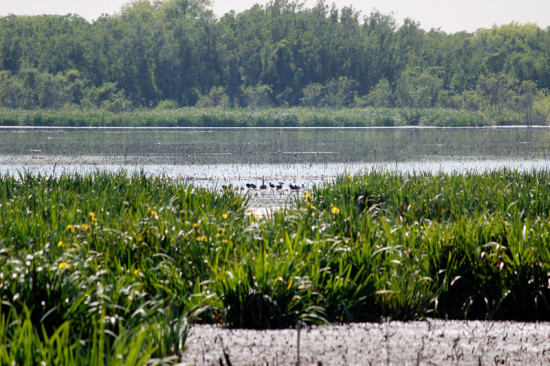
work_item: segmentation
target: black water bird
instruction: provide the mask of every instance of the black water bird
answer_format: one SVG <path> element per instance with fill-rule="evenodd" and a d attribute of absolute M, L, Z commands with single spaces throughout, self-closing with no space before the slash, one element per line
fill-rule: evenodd
<path fill-rule="evenodd" d="M 295 190 L 297 191 L 301 188 L 297 185 L 289 184 L 289 186 L 291 190 Z"/>
<path fill-rule="evenodd" d="M 273 189 L 276 187 L 273 183 L 269 183 L 270 188 Z"/>

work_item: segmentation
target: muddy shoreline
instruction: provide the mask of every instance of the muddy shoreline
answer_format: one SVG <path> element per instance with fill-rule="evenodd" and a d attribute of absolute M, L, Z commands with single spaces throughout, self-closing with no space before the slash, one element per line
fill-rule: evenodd
<path fill-rule="evenodd" d="M 413 322 L 361 323 L 357 324 L 320 326 L 305 328 L 300 331 L 300 348 L 299 355 L 300 365 L 491 365 L 500 364 L 509 365 L 518 364 L 541 365 L 550 363 L 550 323 L 537 323 L 428 320 Z M 213 326 L 197 325 L 190 329 L 182 365 L 296 365 L 298 358 L 298 333 L 296 329 L 258 331 L 241 329 L 231 330 Z"/>

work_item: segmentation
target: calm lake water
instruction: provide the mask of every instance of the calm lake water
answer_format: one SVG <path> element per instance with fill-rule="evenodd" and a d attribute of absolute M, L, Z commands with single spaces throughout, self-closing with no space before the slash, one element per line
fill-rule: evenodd
<path fill-rule="evenodd" d="M 404 171 L 482 171 L 505 167 L 521 170 L 548 169 L 550 162 L 550 128 L 522 128 L 513 128 L 246 128 L 188 128 L 156 129 L 116 128 L 0 128 L 0 174 L 16 174 L 22 171 L 49 174 L 103 171 L 143 171 L 148 174 L 164 174 L 171 177 L 180 177 L 208 186 L 227 184 L 243 185 L 247 182 L 261 184 L 262 180 L 269 182 L 282 182 L 307 185 L 334 178 L 337 174 L 366 172 L 376 169 Z"/>

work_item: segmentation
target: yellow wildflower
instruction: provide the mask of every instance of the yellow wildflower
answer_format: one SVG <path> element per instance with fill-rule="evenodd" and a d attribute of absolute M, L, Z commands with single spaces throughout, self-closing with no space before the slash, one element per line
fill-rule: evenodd
<path fill-rule="evenodd" d="M 73 233 L 75 232 L 75 229 L 73 225 L 67 225 L 66 229 L 70 232 Z"/>
<path fill-rule="evenodd" d="M 198 236 L 196 239 L 198 242 L 207 241 L 207 238 L 203 236 Z"/>
<path fill-rule="evenodd" d="M 221 234 L 225 233 L 225 228 L 218 228 L 218 232 Z"/>
<path fill-rule="evenodd" d="M 224 213 L 223 215 L 222 213 L 222 218 L 223 220 L 227 220 L 228 216 L 228 215 Z"/>
<path fill-rule="evenodd" d="M 340 209 L 337 207 L 332 207 L 331 209 L 331 213 L 335 215 L 339 214 L 340 213 Z"/>
<path fill-rule="evenodd" d="M 80 225 L 83 230 L 88 231 L 90 228 L 90 226 L 86 224 L 82 224 Z"/>
<path fill-rule="evenodd" d="M 58 243 L 58 247 L 61 248 L 62 248 L 66 245 L 65 244 L 63 241 L 59 241 Z"/>
<path fill-rule="evenodd" d="M 306 192 L 305 195 L 305 199 L 308 200 L 312 199 L 312 195 L 310 193 Z"/>
<path fill-rule="evenodd" d="M 96 216 L 94 212 L 90 212 L 88 215 L 88 217 L 89 217 L 92 224 L 94 224 L 98 221 L 97 220 Z"/>
<path fill-rule="evenodd" d="M 193 225 L 194 228 L 197 228 L 198 226 L 197 222 L 196 224 L 195 222 Z"/>
<path fill-rule="evenodd" d="M 157 211 L 153 210 L 150 211 L 152 212 L 150 212 L 152 216 L 158 216 L 158 215 Z"/>
<path fill-rule="evenodd" d="M 61 262 L 60 264 L 59 262 L 58 268 L 61 269 L 66 269 L 71 270 L 73 268 L 72 265 L 65 262 Z"/>
<path fill-rule="evenodd" d="M 133 273 L 135 274 L 133 275 L 138 275 L 142 272 L 138 269 L 135 269 Z"/>

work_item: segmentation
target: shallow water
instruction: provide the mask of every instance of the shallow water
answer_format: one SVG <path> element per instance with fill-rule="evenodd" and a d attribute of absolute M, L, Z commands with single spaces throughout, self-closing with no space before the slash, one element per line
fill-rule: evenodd
<path fill-rule="evenodd" d="M 315 128 L 194 128 L 154 129 L 124 128 L 0 128 L 0 174 L 24 171 L 59 174 L 63 172 L 87 173 L 99 170 L 104 171 L 143 171 L 148 174 L 165 174 L 171 177 L 180 177 L 209 186 L 217 184 L 239 184 L 244 181 L 260 185 L 262 178 L 268 181 L 290 181 L 301 184 L 327 180 L 345 172 L 352 173 L 368 172 L 374 169 L 386 169 L 396 171 L 483 171 L 504 167 L 521 170 L 547 169 L 550 156 L 550 129 L 546 128 Z"/>
<path fill-rule="evenodd" d="M 0 174 L 17 174 L 24 171 L 36 174 L 90 173 L 98 171 L 117 172 L 122 170 L 184 179 L 198 185 L 219 189 L 224 185 L 231 185 L 250 193 L 253 213 L 261 213 L 289 202 L 295 197 L 296 191 L 290 189 L 290 184 L 305 188 L 332 179 L 341 174 L 365 173 L 374 170 L 385 170 L 401 172 L 481 172 L 505 167 L 518 170 L 548 169 L 550 162 L 550 128 L 512 128 L 241 128 L 27 128 L 0 128 Z M 268 188 L 264 190 L 246 188 L 247 183 L 259 187 L 264 183 Z M 282 189 L 269 188 L 282 183 Z"/>
<path fill-rule="evenodd" d="M 300 364 L 309 365 L 489 365 L 495 364 L 516 365 L 540 365 L 549 364 L 548 337 L 550 326 L 549 322 L 461 321 L 428 320 L 422 321 L 367 323 L 356 323 L 341 325 L 327 325 L 302 328 L 299 334 L 296 329 L 268 330 L 230 329 L 216 326 L 198 325 L 191 327 L 183 356 L 187 363 L 198 366 L 215 364 L 224 359 L 235 365 L 256 364 L 295 365 L 299 356 Z M 298 352 L 298 333 L 300 340 Z"/>

